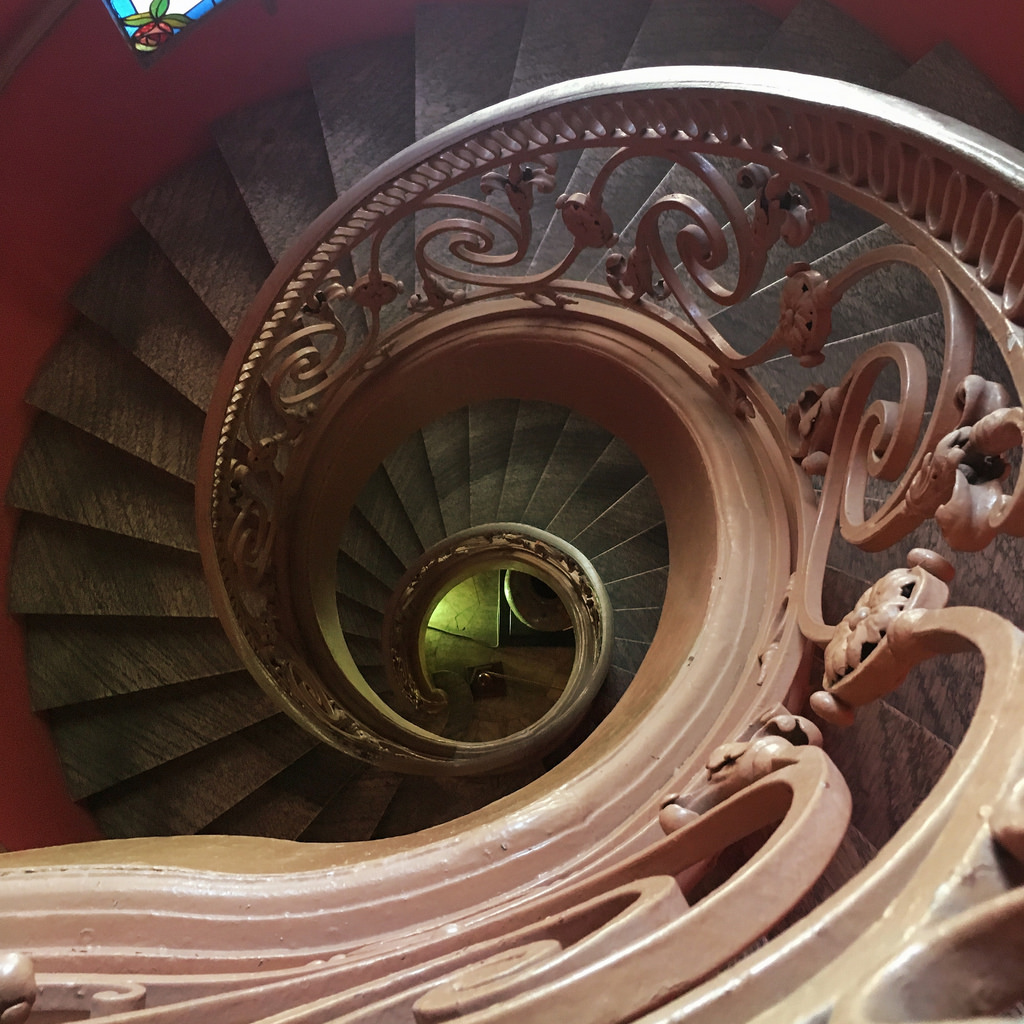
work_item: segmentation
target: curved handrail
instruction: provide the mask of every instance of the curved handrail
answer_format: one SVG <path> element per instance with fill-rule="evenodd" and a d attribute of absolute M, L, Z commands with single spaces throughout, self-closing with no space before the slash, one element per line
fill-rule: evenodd
<path fill-rule="evenodd" d="M 700 292 L 718 304 L 734 304 L 754 290 L 774 242 L 800 243 L 828 213 L 826 190 L 857 200 L 927 253 L 944 287 L 952 287 L 1010 353 L 1020 344 L 1024 307 L 1024 207 L 1008 149 L 954 127 L 951 120 L 843 83 L 744 69 L 686 68 L 611 74 L 510 100 L 448 127 L 395 157 L 343 196 L 310 227 L 271 276 L 239 330 L 211 405 L 197 483 L 200 547 L 219 613 L 250 668 L 271 692 L 290 694 L 284 706 L 321 737 L 376 760 L 396 750 L 380 729 L 417 749 L 417 731 L 385 723 L 352 681 L 358 712 L 347 711 L 302 655 L 303 642 L 287 625 L 297 615 L 283 597 L 303 582 L 276 580 L 271 564 L 283 551 L 277 524 L 288 519 L 299 484 L 288 476 L 289 454 L 307 445 L 339 393 L 386 362 L 397 337 L 386 329 L 386 317 L 402 289 L 381 263 L 382 239 L 402 219 L 435 205 L 453 208 L 459 216 L 431 225 L 416 247 L 423 291 L 410 300 L 415 322 L 464 305 L 511 295 L 560 307 L 579 286 L 565 277 L 582 251 L 607 246 L 616 237 L 600 202 L 609 178 L 628 159 L 667 155 L 702 180 L 709 197 L 667 196 L 641 218 L 631 254 L 609 260 L 606 289 L 583 288 L 587 294 L 665 319 L 658 304 L 669 298 L 694 325 L 680 334 L 715 363 L 715 378 L 744 417 L 754 412 L 737 372 L 785 347 L 812 366 L 828 334 L 828 313 L 851 285 L 903 255 L 870 257 L 827 283 L 801 271 L 793 283 L 814 297 L 817 320 L 812 330 L 795 330 L 786 303 L 806 300 L 784 294 L 781 325 L 755 353 L 736 352 L 694 298 Z M 533 193 L 549 187 L 559 152 L 616 146 L 588 193 L 562 197 L 558 204 L 574 242 L 552 268 L 521 274 L 515 269 L 527 252 Z M 818 555 L 810 561 L 796 595 L 805 634 L 819 640 L 828 629 L 814 627 L 813 593 L 824 568 Z M 705 202 L 719 203 L 742 259 L 735 285 L 725 286 L 714 270 L 725 262 L 730 240 Z M 759 198 L 748 210 L 708 156 L 746 159 L 739 181 Z M 442 192 L 477 175 L 485 193 L 502 194 L 512 211 Z M 346 302 L 361 308 L 369 320 L 363 341 L 348 339 L 335 307 Z M 340 285 L 333 266 L 364 247 L 369 269 L 349 288 Z M 678 257 L 670 257 L 661 240 L 663 220 L 680 214 L 692 221 L 677 234 Z M 253 415 L 268 386 L 277 426 L 268 434 Z M 495 229 L 509 233 L 515 252 L 494 253 Z M 439 261 L 428 244 L 448 236 L 450 257 Z"/>

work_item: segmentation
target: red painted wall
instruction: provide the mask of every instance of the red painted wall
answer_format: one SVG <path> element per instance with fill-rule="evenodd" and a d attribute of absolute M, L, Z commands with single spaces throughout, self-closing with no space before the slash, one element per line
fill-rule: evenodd
<path fill-rule="evenodd" d="M 207 125 L 232 109 L 301 84 L 307 55 L 413 27 L 415 0 L 280 0 L 274 17 L 256 0 L 240 0 L 210 17 L 208 24 L 145 71 L 141 69 L 98 0 L 81 0 L 49 36 L 24 62 L 0 96 L 0 137 L 4 142 L 0 171 L 0 313 L 4 365 L 0 387 L 0 484 L 4 489 L 31 416 L 21 397 L 72 314 L 63 299 L 76 279 L 131 225 L 127 204 L 166 172 L 212 144 Z M 88 839 L 97 835 L 87 816 L 68 801 L 45 727 L 31 713 L 28 702 L 21 628 L 10 616 L 0 614 L 0 707 L 0 843 L 11 849 Z M 1019 51 L 1024 40 L 1024 4 L 1010 0 L 832 0 L 912 61 L 942 39 L 952 41 L 1024 111 L 1024 78 L 1019 69 Z M 0 7 L 0 54 L 39 5 L 42 0 L 6 0 Z M 0 603 L 7 608 L 6 571 L 17 515 L 6 509 L 0 515 Z M 755 0 L 757 5 L 783 17 L 796 0 Z"/>

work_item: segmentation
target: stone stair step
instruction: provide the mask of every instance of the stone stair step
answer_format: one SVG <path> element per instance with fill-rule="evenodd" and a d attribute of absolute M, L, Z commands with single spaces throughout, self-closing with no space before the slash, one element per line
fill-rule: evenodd
<path fill-rule="evenodd" d="M 778 19 L 739 0 L 656 0 L 650 6 L 622 66 L 627 69 L 683 64 L 745 64 L 762 48 L 777 27 Z M 671 166 L 668 161 L 647 158 L 632 161 L 612 174 L 603 193 L 603 208 L 620 234 L 642 204 L 658 186 Z M 551 218 L 533 262 L 535 269 L 556 264 L 573 242 L 559 215 Z M 599 170 L 613 152 L 610 148 L 584 151 L 565 190 L 568 194 L 589 192 Z M 604 267 L 604 253 L 582 255 L 571 273 L 574 277 L 590 279 L 596 266 Z"/>
<path fill-rule="evenodd" d="M 276 713 L 276 705 L 261 692 L 247 672 L 241 671 L 224 676 L 169 685 L 158 689 L 111 697 L 49 712 L 49 726 L 61 756 L 72 799 L 80 799 L 206 745 Z"/>
<path fill-rule="evenodd" d="M 139 228 L 115 246 L 77 283 L 70 297 L 72 304 L 90 320 L 108 332 L 123 347 L 201 409 L 207 408 L 224 356 L 230 344 L 230 336 L 146 230 Z"/>
<path fill-rule="evenodd" d="M 416 64 L 416 138 L 420 139 L 461 118 L 507 98 L 519 50 L 526 11 L 525 5 L 429 3 L 416 6 L 415 56 Z M 419 210 L 415 216 L 415 235 L 418 239 L 428 226 L 450 214 L 444 209 Z M 446 193 L 484 200 L 478 177 L 445 189 Z M 447 266 L 458 262 L 444 248 L 431 245 L 431 256 Z"/>
<path fill-rule="evenodd" d="M 345 636 L 347 645 L 357 666 L 361 670 L 365 667 L 382 667 L 384 663 L 379 638 L 375 640 L 353 634 Z"/>
<path fill-rule="evenodd" d="M 320 743 L 198 831 L 204 834 L 244 835 L 294 840 L 305 831 L 325 807 L 363 767 L 362 763 L 324 744 Z"/>
<path fill-rule="evenodd" d="M 98 328 L 84 321 L 70 328 L 34 381 L 26 397 L 30 404 L 188 482 L 194 479 L 196 458 L 205 420 L 200 410 Z"/>
<path fill-rule="evenodd" d="M 718 207 L 710 189 L 702 180 L 690 171 L 674 163 L 669 168 L 662 179 L 653 186 L 650 194 L 638 198 L 634 207 L 622 221 L 614 220 L 614 226 L 620 237 L 613 249 L 624 255 L 629 253 L 636 240 L 636 234 L 641 218 L 655 202 L 669 195 L 681 194 L 693 197 L 710 209 L 718 212 Z M 592 250 L 580 255 L 572 273 L 581 279 L 603 284 L 606 279 L 606 253 Z M 708 158 L 713 164 L 720 165 L 723 173 L 728 173 L 729 166 L 716 158 Z"/>
<path fill-rule="evenodd" d="M 220 624 L 216 619 L 187 619 L 122 618 L 98 616 L 32 616 L 26 620 L 26 637 L 32 706 L 37 711 L 229 673 L 241 669 L 240 659 L 228 642 Z"/>
<path fill-rule="evenodd" d="M 506 795 L 519 789 L 538 778 L 546 770 L 540 761 L 514 771 L 507 771 L 491 775 L 456 778 L 413 776 L 406 777 L 396 791 L 373 833 L 374 840 L 406 835 L 447 822 L 484 807 Z"/>
<path fill-rule="evenodd" d="M 629 69 L 691 64 L 730 65 L 748 65 L 765 46 L 779 25 L 777 17 L 742 0 L 654 0 L 639 30 L 623 67 Z"/>
<path fill-rule="evenodd" d="M 880 342 L 890 340 L 914 345 L 922 350 L 929 371 L 931 390 L 929 401 L 933 398 L 944 347 L 945 333 L 942 314 L 933 313 L 889 325 L 866 333 L 840 338 L 827 344 L 824 351 L 826 358 L 824 364 L 810 369 L 803 368 L 791 354 L 787 353 L 775 357 L 749 371 L 766 390 L 783 412 L 796 400 L 803 389 L 816 382 L 831 386 L 838 385 L 858 358 Z"/>
<path fill-rule="evenodd" d="M 406 567 L 422 553 L 423 549 L 409 516 L 384 467 L 380 466 L 373 473 L 357 499 L 355 506 L 375 529 L 395 557 Z"/>
<path fill-rule="evenodd" d="M 372 837 L 395 792 L 406 776 L 368 765 L 331 800 L 298 838 L 305 842 L 329 842 L 334 843 L 364 841 Z"/>
<path fill-rule="evenodd" d="M 646 471 L 632 450 L 620 439 L 612 437 L 587 474 L 578 484 L 549 523 L 547 529 L 557 536 L 568 539 L 578 535 L 646 477 Z"/>
<path fill-rule="evenodd" d="M 31 513 L 23 513 L 12 559 L 10 609 L 17 614 L 55 614 L 206 617 L 213 614 L 198 555 Z"/>
<path fill-rule="evenodd" d="M 1024 148 L 1024 116 L 1002 96 L 992 82 L 950 43 L 943 40 L 888 85 L 886 91 L 940 111 L 981 129 L 1019 149 Z"/>
<path fill-rule="evenodd" d="M 546 529 L 589 473 L 593 470 L 597 461 L 613 440 L 612 435 L 585 417 L 573 412 L 567 418 L 523 514 L 523 522 Z"/>
<path fill-rule="evenodd" d="M 342 596 L 359 603 L 372 610 L 383 612 L 391 595 L 391 589 L 374 574 L 360 565 L 342 551 L 338 553 L 336 591 Z"/>
<path fill-rule="evenodd" d="M 392 156 L 415 140 L 415 45 L 413 35 L 371 41 L 316 57 L 310 64 L 309 73 L 336 192 L 342 194 Z"/>
<path fill-rule="evenodd" d="M 824 748 L 848 782 L 853 800 L 852 823 L 874 847 L 881 848 L 926 797 L 952 759 L 954 748 L 885 701 L 877 701 L 858 710 L 855 724 L 843 730 L 823 722 Z"/>
<path fill-rule="evenodd" d="M 32 432 L 21 451 L 5 500 L 14 507 L 183 550 L 197 551 L 193 487 L 188 484 L 64 422 L 44 413 L 37 417 Z"/>
<path fill-rule="evenodd" d="M 214 138 L 271 257 L 279 260 L 300 232 L 336 199 L 333 177 L 324 142 L 316 100 L 310 87 L 244 108 L 223 119 L 214 126 Z"/>
<path fill-rule="evenodd" d="M 391 550 L 377 531 L 371 521 L 356 506 L 350 514 L 341 541 L 341 550 L 369 573 L 377 577 L 390 591 L 404 573 L 405 565 Z"/>
<path fill-rule="evenodd" d="M 633 675 L 637 672 L 650 646 L 649 642 L 628 639 L 621 637 L 616 637 L 612 655 L 612 663 L 615 667 Z"/>
<path fill-rule="evenodd" d="M 192 834 L 215 819 L 298 759 L 316 744 L 316 740 L 285 715 L 279 713 L 121 783 L 89 798 L 84 804 L 106 835 L 112 838 L 161 835 Z"/>
<path fill-rule="evenodd" d="M 658 606 L 649 608 L 615 608 L 614 616 L 616 640 L 625 640 L 650 644 L 652 641 L 661 617 L 662 608 Z"/>
<path fill-rule="evenodd" d="M 575 78 L 615 71 L 622 68 L 650 5 L 649 0 L 608 0 L 600 6 L 580 0 L 530 0 L 509 96 L 518 96 L 533 90 Z"/>
<path fill-rule="evenodd" d="M 753 61 L 755 66 L 795 71 L 834 78 L 881 90 L 906 69 L 906 62 L 854 19 L 824 0 L 800 0 Z"/>
<path fill-rule="evenodd" d="M 162 180 L 133 205 L 133 210 L 142 224 L 228 333 L 233 335 L 246 311 L 273 267 L 273 263 L 239 192 L 227 164 L 217 151 L 210 151 Z"/>
<path fill-rule="evenodd" d="M 470 521 L 469 499 L 470 495 L 469 426 L 469 408 L 464 406 L 449 413 L 422 428 L 421 432 L 444 526 L 445 535 L 449 536 L 466 528 Z"/>
<path fill-rule="evenodd" d="M 422 432 L 417 431 L 403 442 L 383 463 L 385 471 L 408 517 L 419 540 L 421 550 L 427 550 L 445 537 L 445 528 Z"/>
<path fill-rule="evenodd" d="M 338 596 L 338 604 L 339 618 L 343 629 L 347 637 L 351 635 L 375 641 L 379 646 L 383 619 L 381 613 L 343 596 Z"/>
<path fill-rule="evenodd" d="M 510 465 L 510 457 L 520 403 L 517 399 L 497 399 L 488 402 L 469 406 L 469 523 L 474 526 L 498 521 L 498 511 L 507 470 Z"/>
<path fill-rule="evenodd" d="M 506 472 L 498 505 L 497 521 L 522 522 L 527 506 L 569 416 L 568 408 L 544 402 L 522 401 L 519 407 L 508 459 L 510 467 L 515 467 L 514 472 Z"/>
<path fill-rule="evenodd" d="M 663 567 L 668 565 L 668 541 L 666 524 L 662 521 L 639 534 L 626 539 L 590 560 L 606 585 L 620 580 Z"/>
<path fill-rule="evenodd" d="M 832 310 L 832 338 L 836 340 L 861 334 L 876 328 L 881 319 L 895 323 L 938 312 L 938 298 L 926 278 L 916 270 L 905 265 L 890 265 L 880 272 L 870 274 L 848 290 Z M 786 279 L 779 279 L 756 292 L 742 304 L 725 309 L 713 316 L 712 323 L 740 352 L 750 352 L 767 340 L 778 322 L 780 293 Z M 899 238 L 888 227 L 880 227 L 813 262 L 812 266 L 829 278 L 855 258 L 882 245 L 899 243 Z"/>
<path fill-rule="evenodd" d="M 588 525 L 568 539 L 592 560 L 629 538 L 639 535 L 663 522 L 664 514 L 653 481 L 645 475 Z M 668 563 L 666 559 L 657 565 Z"/>
<path fill-rule="evenodd" d="M 615 610 L 617 616 L 621 610 L 646 610 L 650 608 L 661 608 L 668 581 L 668 570 L 667 565 L 645 572 L 622 578 L 616 581 L 605 583 L 606 590 Z"/>
<path fill-rule="evenodd" d="M 416 6 L 415 51 L 415 135 L 418 140 L 478 110 L 504 100 L 509 94 L 520 46 L 526 14 L 524 6 L 503 4 L 471 5 L 456 3 L 425 3 Z"/>
<path fill-rule="evenodd" d="M 396 153 L 415 141 L 415 43 L 412 35 L 371 41 L 315 58 L 310 65 L 310 76 L 336 192 L 339 196 Z M 413 295 L 415 282 L 414 265 L 414 230 L 411 223 L 403 223 L 389 233 L 381 248 L 381 270 L 403 282 L 406 296 Z M 402 317 L 406 309 L 402 297 L 383 311 L 382 322 L 389 323 Z M 352 257 L 357 276 L 366 272 L 368 257 L 363 246 Z"/>
<path fill-rule="evenodd" d="M 607 0 L 603 5 L 595 5 L 584 0 L 530 0 L 520 48 L 509 96 L 514 96 L 571 79 L 620 70 L 628 55 L 650 5 L 649 0 Z M 555 201 L 568 187 L 576 161 L 574 153 L 563 153 L 558 158 L 557 186 L 549 193 L 535 195 L 533 211 L 536 228 L 528 250 L 528 259 L 532 261 L 545 234 L 545 225 L 562 219 L 555 209 Z"/>
<path fill-rule="evenodd" d="M 657 187 L 671 166 L 670 161 L 654 158 L 637 158 L 619 167 L 607 181 L 602 196 L 602 208 L 610 218 L 614 229 L 618 232 L 631 220 L 638 207 Z M 572 248 L 573 239 L 559 211 L 552 214 L 544 229 L 530 268 L 535 273 L 558 264 Z M 560 190 L 558 195 L 589 194 L 600 170 L 614 153 L 614 148 L 602 148 L 584 150 L 575 165 L 570 178 Z M 608 250 L 595 248 L 581 254 L 569 272 L 569 276 L 582 280 L 592 271 L 596 258 L 603 265 Z"/>

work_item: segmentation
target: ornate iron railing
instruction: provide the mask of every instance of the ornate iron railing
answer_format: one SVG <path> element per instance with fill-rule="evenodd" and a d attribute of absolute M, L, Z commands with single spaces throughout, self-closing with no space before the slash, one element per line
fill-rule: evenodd
<path fill-rule="evenodd" d="M 224 623 L 259 681 L 317 736 L 364 756 L 437 766 L 447 752 L 366 695 L 324 598 L 342 515 L 381 453 L 340 444 L 354 423 L 374 426 L 423 372 L 460 366 L 470 389 L 492 395 L 497 372 L 509 387 L 557 391 L 630 440 L 657 483 L 669 523 L 672 567 L 662 629 L 622 703 L 584 747 L 527 789 L 436 834 L 354 849 L 285 847 L 265 841 L 186 839 L 9 856 L 2 881 L 23 954 L 5 965 L 3 999 L 66 1012 L 103 997 L 130 1020 L 552 1020 L 862 1020 L 966 1018 L 1005 1010 L 1023 994 L 1007 959 L 1020 927 L 1022 761 L 1017 738 L 1024 633 L 985 608 L 946 607 L 959 555 L 1023 533 L 1018 466 L 1024 311 L 1024 181 L 1017 154 L 946 119 L 855 87 L 780 73 L 670 69 L 606 76 L 531 94 L 456 124 L 397 157 L 324 213 L 268 282 L 234 345 L 214 400 L 199 486 L 204 561 Z M 811 644 L 824 649 L 824 677 L 810 704 L 823 718 L 845 723 L 930 656 L 974 649 L 985 663 L 979 705 L 947 771 L 878 857 L 823 904 L 761 948 L 755 945 L 808 891 L 842 842 L 851 798 L 814 725 L 801 718 Z M 907 329 L 843 355 L 838 384 L 803 387 L 784 416 L 766 392 L 774 357 L 785 350 L 804 367 L 829 369 L 831 328 L 857 294 L 880 293 L 903 273 L 925 284 L 943 336 L 937 352 Z M 826 622 L 821 599 L 834 528 L 854 550 L 887 552 L 932 521 L 952 552 L 911 549 L 836 626 Z M 534 199 L 556 181 L 561 155 L 604 149 L 587 185 L 558 200 L 565 252 L 542 268 L 551 245 L 535 246 Z M 846 205 L 885 225 L 828 272 L 777 254 L 808 242 Z M 625 225 L 607 213 L 621 167 L 666 158 L 690 186 L 658 194 Z M 752 298 L 768 267 L 786 272 L 773 319 L 740 343 L 714 314 Z M 402 288 L 388 262 L 388 234 L 420 212 L 411 317 L 396 313 Z M 707 893 L 710 863 L 735 843 L 760 833 L 761 844 L 748 862 Z M 445 192 L 478 178 L 484 199 Z M 599 282 L 583 254 L 608 250 Z"/>

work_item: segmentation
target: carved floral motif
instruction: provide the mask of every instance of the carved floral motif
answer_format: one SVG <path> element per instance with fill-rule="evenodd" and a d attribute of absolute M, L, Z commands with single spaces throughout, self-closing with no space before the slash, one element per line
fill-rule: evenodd
<path fill-rule="evenodd" d="M 892 650 L 891 639 L 904 614 L 915 610 L 944 607 L 948 598 L 948 584 L 953 578 L 953 567 L 937 553 L 915 548 L 908 557 L 908 568 L 890 571 L 863 594 L 854 607 L 838 624 L 824 654 L 825 669 L 822 690 L 811 695 L 811 708 L 823 718 L 836 724 L 849 724 L 853 717 L 852 709 L 897 688 L 912 666 Z"/>
<path fill-rule="evenodd" d="M 724 744 L 714 749 L 705 765 L 706 775 L 694 787 L 680 795 L 667 798 L 662 804 L 659 820 L 666 834 L 674 831 L 759 779 L 799 759 L 801 749 L 809 746 L 822 747 L 823 739 L 820 730 L 809 720 L 779 707 L 762 716 L 748 739 Z"/>
<path fill-rule="evenodd" d="M 819 383 L 805 389 L 794 403 L 789 406 L 786 413 L 787 435 L 792 457 L 800 462 L 802 468 L 809 476 L 822 475 L 826 472 L 839 417 L 845 396 L 845 389 L 841 387 L 827 388 Z"/>
<path fill-rule="evenodd" d="M 831 310 L 838 298 L 825 277 L 806 263 L 796 261 L 786 269 L 787 279 L 781 290 L 779 322 L 769 340 L 771 348 L 787 348 L 804 367 L 813 367 L 825 361 L 822 350 L 832 329 Z"/>
<path fill-rule="evenodd" d="M 908 489 L 907 506 L 917 515 L 936 518 L 948 542 L 958 550 L 974 550 L 985 546 L 996 532 L 989 524 L 990 513 L 1003 497 L 1001 481 L 1010 469 L 1001 454 L 1019 443 L 1019 432 L 1003 428 L 1012 417 L 1009 395 L 1001 385 L 970 374 L 957 389 L 956 402 L 961 411 L 960 421 L 956 429 L 943 437 L 932 452 L 926 454 Z"/>

